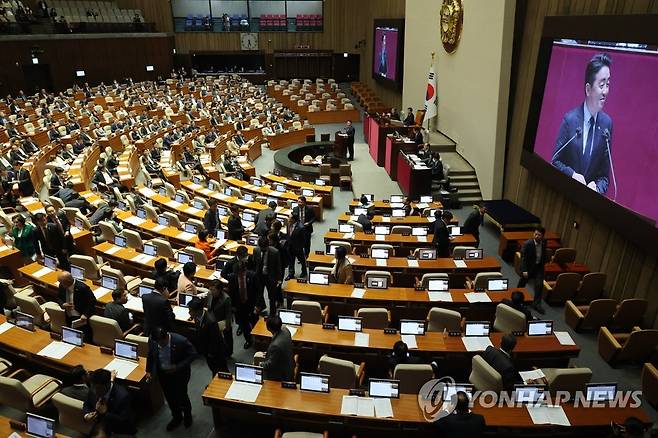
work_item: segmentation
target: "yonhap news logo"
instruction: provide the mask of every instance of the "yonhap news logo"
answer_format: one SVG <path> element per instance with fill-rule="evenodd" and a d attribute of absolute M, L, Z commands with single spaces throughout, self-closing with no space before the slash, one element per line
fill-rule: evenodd
<path fill-rule="evenodd" d="M 454 411 L 456 403 L 456 394 L 444 402 L 444 395 L 448 386 L 454 386 L 455 382 L 453 378 L 448 376 L 437 379 L 433 379 L 425 383 L 421 388 L 418 394 L 418 403 L 424 418 L 428 422 L 434 422 L 448 415 Z"/>

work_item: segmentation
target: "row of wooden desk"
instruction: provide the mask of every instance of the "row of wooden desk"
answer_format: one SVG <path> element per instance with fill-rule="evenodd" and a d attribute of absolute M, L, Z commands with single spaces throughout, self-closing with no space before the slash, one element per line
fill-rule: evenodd
<path fill-rule="evenodd" d="M 307 136 L 315 136 L 315 127 L 309 127 L 298 130 L 290 130 L 286 132 L 276 134 L 276 135 L 267 137 L 270 149 L 275 151 L 293 145 L 305 143 Z"/>
<path fill-rule="evenodd" d="M 304 188 L 315 190 L 316 195 L 322 196 L 324 207 L 331 208 L 333 205 L 333 186 L 327 185 L 322 186 L 308 182 L 292 180 L 285 177 L 276 175 L 269 173 L 259 175 L 261 179 L 271 184 L 276 183 L 283 184 L 291 190 L 295 190 L 298 191 Z"/>

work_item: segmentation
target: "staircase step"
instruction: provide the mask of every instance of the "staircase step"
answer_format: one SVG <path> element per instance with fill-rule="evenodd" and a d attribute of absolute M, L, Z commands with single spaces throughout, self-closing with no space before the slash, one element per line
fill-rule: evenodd
<path fill-rule="evenodd" d="M 469 190 L 477 190 L 479 193 L 479 185 L 477 181 L 471 182 L 456 182 L 451 179 L 450 183 L 451 185 L 452 186 L 456 188 L 460 191 Z"/>
<path fill-rule="evenodd" d="M 434 145 L 430 144 L 430 150 L 433 152 L 445 153 L 452 152 L 456 152 L 456 145 Z"/>
<path fill-rule="evenodd" d="M 451 182 L 477 182 L 477 177 L 475 173 L 469 174 L 452 174 L 451 172 L 450 177 Z"/>

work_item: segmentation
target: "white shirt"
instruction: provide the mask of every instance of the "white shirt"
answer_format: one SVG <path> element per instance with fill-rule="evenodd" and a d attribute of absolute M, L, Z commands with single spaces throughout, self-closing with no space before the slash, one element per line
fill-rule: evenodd
<path fill-rule="evenodd" d="M 589 139 L 588 138 L 589 130 L 590 126 L 589 125 L 589 121 L 592 116 L 588 108 L 586 103 L 584 103 L 583 132 L 583 139 L 582 152 L 584 156 L 586 148 L 587 143 Z M 594 126 L 596 126 L 596 122 L 598 113 L 593 115 L 594 119 Z M 591 148 L 590 153 L 591 155 Z M 592 140 L 593 143 L 593 137 Z M 592 147 L 593 150 L 593 144 Z"/>

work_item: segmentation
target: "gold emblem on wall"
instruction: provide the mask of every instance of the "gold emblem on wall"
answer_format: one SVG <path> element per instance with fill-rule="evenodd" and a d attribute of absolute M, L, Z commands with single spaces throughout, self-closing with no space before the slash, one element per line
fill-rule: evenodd
<path fill-rule="evenodd" d="M 462 0 L 443 0 L 440 14 L 441 14 L 440 22 L 441 38 L 444 49 L 447 53 L 453 53 L 456 49 L 459 42 L 463 26 L 463 5 Z"/>

